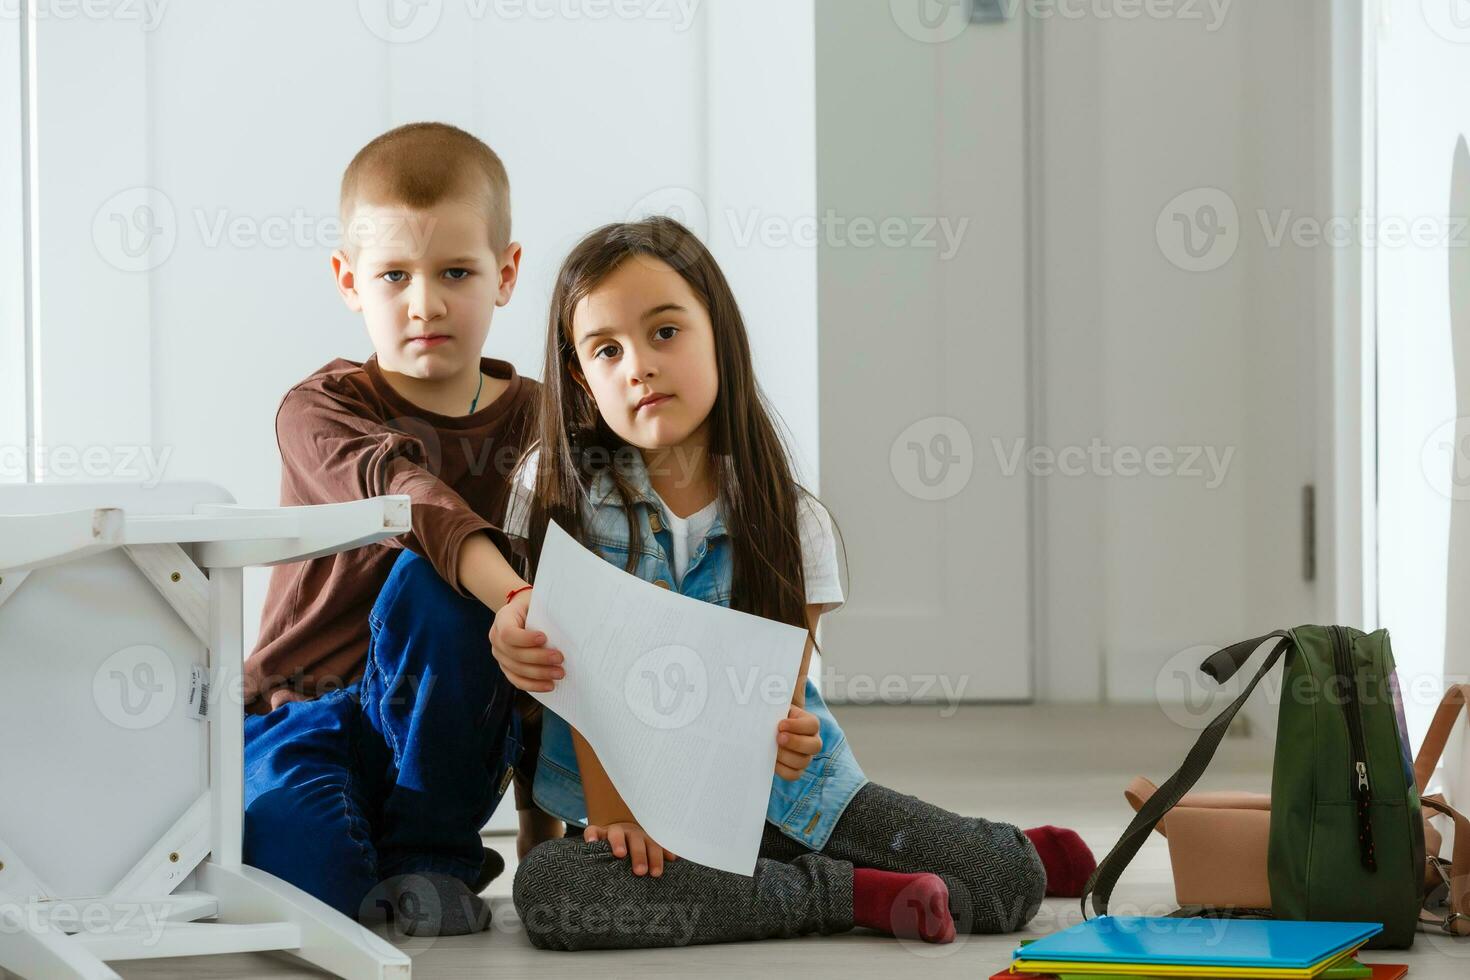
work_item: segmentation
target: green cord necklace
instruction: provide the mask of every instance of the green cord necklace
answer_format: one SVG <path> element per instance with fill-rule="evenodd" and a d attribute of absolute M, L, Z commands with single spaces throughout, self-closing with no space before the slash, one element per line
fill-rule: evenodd
<path fill-rule="evenodd" d="M 469 409 L 469 415 L 474 413 L 483 389 L 484 374 L 481 371 L 479 386 L 477 393 Z"/>

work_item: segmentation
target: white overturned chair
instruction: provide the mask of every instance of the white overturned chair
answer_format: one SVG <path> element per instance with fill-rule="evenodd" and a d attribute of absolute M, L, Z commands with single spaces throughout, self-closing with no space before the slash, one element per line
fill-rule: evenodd
<path fill-rule="evenodd" d="M 370 544 L 410 530 L 409 498 L 400 496 L 313 507 L 245 509 L 217 485 L 174 483 L 152 487 L 112 483 L 0 485 L 0 968 L 27 978 L 117 978 L 107 961 L 251 951 L 285 951 L 343 978 L 409 978 L 410 958 L 385 940 L 279 878 L 242 864 L 242 567 L 307 559 Z"/>

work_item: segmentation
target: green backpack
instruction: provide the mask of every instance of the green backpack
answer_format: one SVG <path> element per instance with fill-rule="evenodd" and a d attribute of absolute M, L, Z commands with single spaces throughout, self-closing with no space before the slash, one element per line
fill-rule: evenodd
<path fill-rule="evenodd" d="M 1280 919 L 1382 922 L 1383 930 L 1368 946 L 1402 948 L 1413 944 L 1424 898 L 1426 860 L 1423 821 L 1409 740 L 1387 631 L 1368 634 L 1343 626 L 1307 626 L 1274 632 L 1217 650 L 1200 668 L 1222 685 L 1234 675 L 1265 640 L 1277 638 L 1274 648 L 1240 696 L 1205 728 L 1180 768 L 1149 798 L 1091 877 L 1081 899 L 1085 917 L 1089 893 L 1095 913 L 1106 914 L 1109 897 L 1121 873 L 1160 820 L 1203 774 L 1233 718 L 1265 674 L 1285 656 L 1272 778 L 1268 862 L 1271 914 Z M 1238 914 L 1241 910 L 1221 909 L 1206 914 Z"/>

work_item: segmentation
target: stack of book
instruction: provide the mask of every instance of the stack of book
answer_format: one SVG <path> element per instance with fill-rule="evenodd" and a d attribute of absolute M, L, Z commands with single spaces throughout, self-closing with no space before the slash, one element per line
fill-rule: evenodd
<path fill-rule="evenodd" d="M 1225 980 L 1401 980 L 1408 968 L 1399 964 L 1360 964 L 1357 951 L 1383 928 L 1379 923 L 1294 921 L 1249 919 L 1103 916 L 1018 947 L 1010 968 L 997 974 L 991 980 L 1135 980 L 1139 978 L 1207 978 Z"/>

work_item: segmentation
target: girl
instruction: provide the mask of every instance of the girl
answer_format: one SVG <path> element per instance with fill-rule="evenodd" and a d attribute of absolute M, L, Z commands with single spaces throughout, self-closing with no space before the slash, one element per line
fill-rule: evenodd
<path fill-rule="evenodd" d="M 505 531 L 525 541 L 532 572 L 550 519 L 606 559 L 657 585 L 810 630 L 799 677 L 805 679 L 819 615 L 843 602 L 829 516 L 797 483 L 755 380 L 745 328 L 728 284 L 704 244 L 676 221 L 658 218 L 597 229 L 572 250 L 559 274 L 552 298 L 538 448 L 524 463 Z M 1091 855 L 1076 834 L 1047 827 L 1024 833 L 1010 825 L 962 817 L 868 781 L 815 686 L 798 683 L 788 717 L 779 725 L 777 763 L 757 869 L 751 878 L 679 860 L 644 833 L 598 763 L 595 751 L 558 716 L 546 711 L 533 797 L 543 809 L 573 826 L 566 838 L 542 843 L 523 859 L 514 882 L 514 903 L 534 945 L 556 949 L 651 947 L 840 932 L 859 926 L 929 942 L 949 942 L 960 932 L 1017 930 L 1037 912 L 1048 879 L 1075 895 L 1091 866 Z M 544 648 L 545 636 L 523 628 L 530 592 L 521 592 L 498 613 L 491 634 L 493 652 L 513 685 L 528 691 L 548 691 L 565 673 L 560 652 Z"/>

